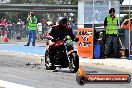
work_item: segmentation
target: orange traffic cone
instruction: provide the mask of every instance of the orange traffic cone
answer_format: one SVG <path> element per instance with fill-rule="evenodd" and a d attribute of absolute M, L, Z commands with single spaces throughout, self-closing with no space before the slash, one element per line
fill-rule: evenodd
<path fill-rule="evenodd" d="M 5 31 L 4 42 L 8 42 L 7 33 L 7 31 Z"/>

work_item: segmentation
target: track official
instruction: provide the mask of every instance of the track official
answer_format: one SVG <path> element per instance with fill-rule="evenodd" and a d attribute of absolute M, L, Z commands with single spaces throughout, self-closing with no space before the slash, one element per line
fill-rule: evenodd
<path fill-rule="evenodd" d="M 112 7 L 109 11 L 109 13 L 110 15 L 106 17 L 104 21 L 104 25 L 106 32 L 106 38 L 105 53 L 105 57 L 108 57 L 108 54 L 110 50 L 110 45 L 112 41 L 113 45 L 113 47 L 112 45 L 114 52 L 114 57 L 113 55 L 114 58 L 118 57 L 117 48 L 117 44 L 118 30 L 118 19 L 115 15 L 115 9 L 113 8 Z"/>
<path fill-rule="evenodd" d="M 28 25 L 28 41 L 27 45 L 24 46 L 29 46 L 30 45 L 31 37 L 32 39 L 32 46 L 35 46 L 36 35 L 37 25 L 37 19 L 33 12 L 30 12 L 30 14 L 28 18 L 27 17 Z"/>

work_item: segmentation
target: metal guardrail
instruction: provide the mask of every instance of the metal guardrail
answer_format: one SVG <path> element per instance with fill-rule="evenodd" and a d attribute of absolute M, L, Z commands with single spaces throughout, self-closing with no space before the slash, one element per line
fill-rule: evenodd
<path fill-rule="evenodd" d="M 78 9 L 78 5 L 56 5 L 42 4 L 0 4 L 0 8 L 28 8 L 32 9 L 35 8 L 48 9 Z"/>
<path fill-rule="evenodd" d="M 37 12 L 50 13 L 77 13 L 79 11 L 75 10 L 46 10 L 32 9 L 19 9 L 15 8 L 17 9 L 11 8 L 9 9 L 0 9 L 0 11 L 5 12 L 31 12 L 29 11 Z M 129 11 L 127 10 L 122 10 L 121 9 L 120 14 L 129 14 Z M 132 10 L 130 10 L 130 13 L 132 13 Z"/>
<path fill-rule="evenodd" d="M 9 8 L 4 9 L 6 8 L 2 9 L 0 9 L 0 11 L 5 12 L 28 12 L 33 11 L 34 12 L 38 12 L 51 13 L 67 13 L 65 12 L 72 13 L 77 13 L 77 10 L 55 10 L 57 9 L 53 10 L 48 10 L 34 9 L 26 9 L 12 8 L 7 9 Z"/>
<path fill-rule="evenodd" d="M 20 8 L 41 8 L 44 9 L 42 8 L 56 9 L 78 9 L 78 5 L 56 5 L 42 4 L 2 4 L 1 2 L 0 7 L 1 8 L 17 8 L 15 7 Z M 129 5 L 120 5 L 121 10 L 129 10 Z M 132 5 L 130 5 L 130 9 L 132 9 Z"/>
<path fill-rule="evenodd" d="M 24 11 L 28 12 L 26 11 L 30 12 L 28 11 L 42 12 L 46 12 L 50 13 L 50 12 L 55 13 L 59 12 L 57 13 L 63 12 L 61 13 L 66 12 L 77 13 L 78 5 L 56 5 L 42 4 L 5 4 L 1 3 L 0 6 L 0 11 L 8 12 L 9 11 L 10 12 L 12 11 L 17 12 Z M 120 11 L 121 9 L 120 13 L 123 14 L 128 14 L 129 12 L 129 5 L 120 5 Z M 132 9 L 132 5 L 130 5 L 130 9 Z M 132 10 L 130 10 L 130 13 L 132 13 Z"/>
<path fill-rule="evenodd" d="M 5 35 L 5 31 L 8 30 L 8 35 L 7 33 L 8 36 L 6 37 L 11 38 L 15 38 L 19 36 L 22 38 L 26 38 L 27 36 L 27 30 L 26 25 L 20 25 L 16 24 L 12 26 L 8 26 L 8 24 L 4 29 L 1 25 L 0 28 L 0 37 Z"/>
<path fill-rule="evenodd" d="M 120 14 L 129 14 L 129 10 L 122 10 L 121 9 Z M 130 14 L 132 14 L 132 10 L 130 10 Z"/>

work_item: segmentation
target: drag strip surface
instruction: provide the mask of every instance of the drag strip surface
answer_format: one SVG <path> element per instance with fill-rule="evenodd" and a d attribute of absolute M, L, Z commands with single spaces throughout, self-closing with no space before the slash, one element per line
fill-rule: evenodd
<path fill-rule="evenodd" d="M 77 84 L 76 79 L 76 74 L 74 73 L 70 73 L 68 68 L 66 69 L 57 69 L 56 71 L 46 70 L 44 64 L 39 65 L 39 64 L 35 66 L 35 65 L 26 66 L 25 64 L 28 62 L 34 62 L 38 63 L 38 60 L 41 58 L 31 59 L 30 60 L 30 56 L 25 57 L 21 55 L 17 56 L 9 55 L 0 55 L 0 80 L 6 81 L 19 84 L 28 86 L 36 88 L 132 88 L 132 84 L 131 83 L 129 84 L 87 84 L 83 86 L 83 87 Z M 102 69 L 97 68 L 94 66 L 91 66 L 87 67 L 83 67 L 90 73 L 95 73 L 93 74 L 102 73 L 106 74 L 110 73 L 115 74 L 122 73 L 124 72 L 114 71 L 116 70 Z"/>

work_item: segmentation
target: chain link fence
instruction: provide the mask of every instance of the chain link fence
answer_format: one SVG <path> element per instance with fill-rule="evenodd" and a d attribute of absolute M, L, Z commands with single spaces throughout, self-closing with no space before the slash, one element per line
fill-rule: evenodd
<path fill-rule="evenodd" d="M 27 34 L 27 29 L 26 25 L 19 24 L 15 24 L 11 26 L 7 25 L 4 29 L 4 26 L 3 28 L 1 24 L 0 27 L 0 36 L 3 37 L 5 36 L 7 30 L 7 37 L 11 39 L 14 38 L 14 39 L 21 38 L 19 39 L 24 38 L 26 38 L 28 33 Z"/>

